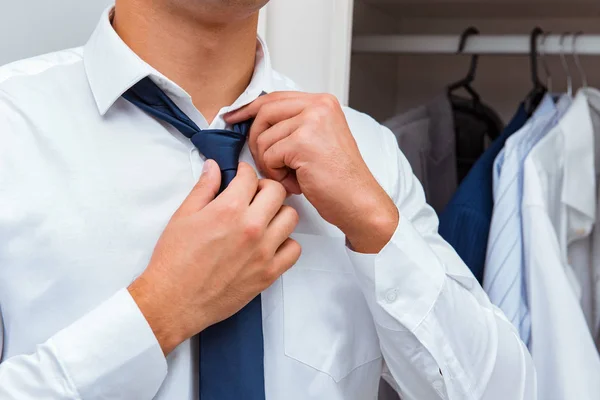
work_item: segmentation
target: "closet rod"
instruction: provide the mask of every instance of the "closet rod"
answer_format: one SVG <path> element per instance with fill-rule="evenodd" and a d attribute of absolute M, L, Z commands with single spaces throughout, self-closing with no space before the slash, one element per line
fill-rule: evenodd
<path fill-rule="evenodd" d="M 460 35 L 361 35 L 353 38 L 352 50 L 356 53 L 420 54 L 456 54 L 460 40 Z M 479 35 L 468 38 L 463 54 L 496 54 L 500 55 L 523 54 L 530 54 L 530 35 Z M 558 54 L 562 53 L 569 54 L 573 53 L 573 35 L 552 34 L 547 36 L 544 40 L 542 35 L 539 39 L 539 45 L 543 45 L 545 54 Z M 584 34 L 577 37 L 576 46 L 577 53 L 581 55 L 600 55 L 600 35 Z M 564 37 L 562 47 L 560 40 Z"/>

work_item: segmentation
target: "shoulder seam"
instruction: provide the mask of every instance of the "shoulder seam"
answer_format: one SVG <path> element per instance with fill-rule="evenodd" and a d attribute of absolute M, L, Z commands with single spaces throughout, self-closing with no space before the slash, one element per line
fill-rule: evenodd
<path fill-rule="evenodd" d="M 63 52 L 68 52 L 72 55 L 78 57 L 74 57 L 70 60 L 65 60 L 54 64 L 48 65 L 43 68 L 34 71 L 30 71 L 14 72 L 12 74 L 8 74 L 2 79 L 2 70 L 5 69 L 9 70 L 11 66 L 30 60 L 34 60 L 40 57 L 44 57 L 44 55 L 27 59 L 20 60 L 7 64 L 0 66 L 0 85 L 5 83 L 13 79 L 21 77 L 31 76 L 35 76 L 43 73 L 54 68 L 64 66 L 68 66 L 82 61 L 83 57 L 76 54 L 71 49 L 62 51 Z M 49 53 L 45 55 L 55 54 L 56 53 Z"/>

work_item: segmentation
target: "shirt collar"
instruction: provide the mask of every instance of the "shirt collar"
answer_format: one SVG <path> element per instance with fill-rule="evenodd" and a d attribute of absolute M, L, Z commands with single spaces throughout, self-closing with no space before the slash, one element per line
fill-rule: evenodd
<path fill-rule="evenodd" d="M 600 126 L 594 127 L 590 110 L 590 105 L 600 106 L 600 92 L 590 88 L 580 90 L 571 106 L 559 122 L 563 134 L 564 146 L 564 172 L 561 199 L 564 204 L 577 211 L 577 215 L 573 219 L 575 226 L 570 226 L 575 236 L 580 236 L 589 233 L 596 217 L 596 193 L 595 150 L 596 132 L 600 136 L 600 131 L 595 132 Z"/>
<path fill-rule="evenodd" d="M 554 112 L 556 109 L 555 103 L 553 98 L 550 94 L 546 94 L 543 98 L 541 103 L 540 104 L 536 109 L 533 114 L 532 118 L 537 118 Z"/>
<path fill-rule="evenodd" d="M 164 91 L 173 96 L 190 97 L 183 89 L 144 61 L 125 44 L 113 28 L 111 23 L 114 11 L 114 7 L 109 7 L 103 14 L 96 28 L 84 48 L 83 55 L 85 69 L 91 90 L 100 114 L 104 115 L 112 106 L 126 91 L 145 77 L 150 76 Z M 230 111 L 248 104 L 255 99 L 259 97 L 262 92 L 272 92 L 272 72 L 270 58 L 267 47 L 262 39 L 258 36 L 256 63 L 254 73 L 248 88 L 227 110 Z"/>

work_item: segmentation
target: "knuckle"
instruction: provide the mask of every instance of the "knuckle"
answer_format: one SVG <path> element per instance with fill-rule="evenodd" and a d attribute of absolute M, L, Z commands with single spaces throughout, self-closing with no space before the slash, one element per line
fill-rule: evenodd
<path fill-rule="evenodd" d="M 247 163 L 245 162 L 240 162 L 238 166 L 238 170 L 237 174 L 240 175 L 245 178 L 251 180 L 256 180 L 258 179 L 255 171 L 254 168 Z"/>
<path fill-rule="evenodd" d="M 282 210 L 293 225 L 294 227 L 298 224 L 299 220 L 299 213 L 294 208 L 290 206 L 284 205 L 282 208 Z"/>
<path fill-rule="evenodd" d="M 254 247 L 252 251 L 252 259 L 254 263 L 258 266 L 260 274 L 263 274 L 266 267 L 270 262 L 270 257 L 267 250 L 264 245 L 260 245 Z"/>
<path fill-rule="evenodd" d="M 229 202 L 222 204 L 219 208 L 219 215 L 224 217 L 232 215 L 237 213 L 237 210 L 233 204 Z"/>
<path fill-rule="evenodd" d="M 285 188 L 281 183 L 274 180 L 269 180 L 269 184 L 274 193 L 274 195 L 280 198 L 283 197 L 284 199 L 287 193 Z"/>
<path fill-rule="evenodd" d="M 295 259 L 294 263 L 299 259 L 302 253 L 302 248 L 300 244 L 296 241 L 292 239 L 290 239 L 290 250 L 293 255 Z"/>
<path fill-rule="evenodd" d="M 262 277 L 264 282 L 266 286 L 269 286 L 278 279 L 280 275 L 280 272 L 274 265 L 270 264 L 263 271 L 263 275 Z"/>
<path fill-rule="evenodd" d="M 266 178 L 262 180 L 265 189 L 271 190 L 274 189 L 277 182 L 271 179 Z"/>
<path fill-rule="evenodd" d="M 272 103 L 268 103 L 262 106 L 260 110 L 263 114 L 263 116 L 268 116 L 272 115 L 277 112 L 278 108 L 278 104 L 274 102 L 270 102 Z"/>
<path fill-rule="evenodd" d="M 339 106 L 339 102 L 337 98 L 334 95 L 326 93 L 322 93 L 324 94 L 320 94 L 318 100 L 320 104 L 324 107 L 328 109 L 334 109 L 338 107 Z"/>
<path fill-rule="evenodd" d="M 251 241 L 255 241 L 261 238 L 263 234 L 263 227 L 259 223 L 252 221 L 246 223 L 243 230 L 244 236 Z M 259 255 L 262 255 L 262 249 L 259 249 Z"/>
<path fill-rule="evenodd" d="M 266 150 L 267 142 L 267 136 L 263 135 L 258 135 L 258 136 L 256 139 L 256 146 L 260 153 L 262 153 Z"/>
<path fill-rule="evenodd" d="M 328 109 L 320 104 L 317 104 L 312 107 L 307 111 L 306 116 L 307 121 L 313 123 L 319 123 L 327 116 L 328 110 Z"/>
<path fill-rule="evenodd" d="M 227 202 L 222 205 L 222 212 L 227 215 L 236 215 L 240 213 L 242 208 L 242 202 L 236 199 L 232 200 Z"/>
<path fill-rule="evenodd" d="M 285 187 L 281 184 L 281 183 L 271 179 L 263 179 L 262 182 L 263 189 L 268 192 L 271 197 L 275 198 L 284 197 L 285 199 L 286 193 Z"/>
<path fill-rule="evenodd" d="M 266 246 L 262 245 L 258 250 L 259 256 L 262 261 L 268 261 L 272 259 L 273 255 L 272 251 Z"/>
<path fill-rule="evenodd" d="M 243 177 L 242 184 L 245 185 L 256 188 L 258 185 L 259 180 L 258 176 L 256 172 L 251 166 L 247 165 L 244 172 L 242 176 Z"/>
<path fill-rule="evenodd" d="M 307 145 L 308 145 L 312 142 L 313 138 L 312 130 L 307 128 L 299 128 L 295 133 L 295 138 L 297 142 L 297 145 L 301 147 Z"/>
<path fill-rule="evenodd" d="M 239 174 L 248 173 L 250 168 L 251 168 L 250 165 L 245 162 L 240 162 L 238 166 L 238 170 L 237 173 Z"/>

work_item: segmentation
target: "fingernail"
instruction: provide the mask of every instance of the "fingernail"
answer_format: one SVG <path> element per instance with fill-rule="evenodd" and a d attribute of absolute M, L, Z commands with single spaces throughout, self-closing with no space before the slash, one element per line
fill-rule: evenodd
<path fill-rule="evenodd" d="M 203 169 L 202 174 L 205 174 L 210 172 L 214 167 L 214 163 L 216 162 L 211 159 L 207 159 L 209 160 L 206 160 L 203 166 Z"/>

